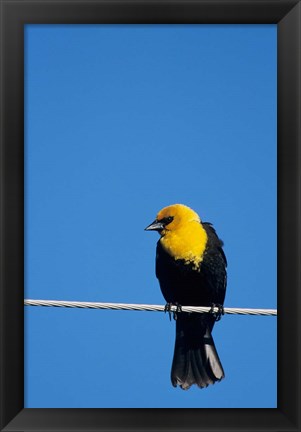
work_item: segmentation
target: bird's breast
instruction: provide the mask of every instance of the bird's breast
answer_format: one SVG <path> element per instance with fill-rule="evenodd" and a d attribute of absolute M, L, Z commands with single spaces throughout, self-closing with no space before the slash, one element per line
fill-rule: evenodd
<path fill-rule="evenodd" d="M 187 265 L 192 264 L 195 269 L 199 269 L 199 265 L 203 259 L 204 254 L 206 247 L 208 238 L 205 230 L 200 223 L 196 222 L 175 231 L 167 231 L 165 235 L 159 240 L 164 250 L 175 260 L 183 260 Z"/>

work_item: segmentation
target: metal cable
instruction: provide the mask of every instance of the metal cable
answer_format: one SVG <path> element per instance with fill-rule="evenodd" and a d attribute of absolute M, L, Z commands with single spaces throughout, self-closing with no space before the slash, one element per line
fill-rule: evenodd
<path fill-rule="evenodd" d="M 63 307 L 72 308 L 108 309 L 121 310 L 150 311 L 157 311 L 161 312 L 165 311 L 165 306 L 160 305 L 138 304 L 114 303 L 67 301 L 51 300 L 44 300 L 24 299 L 24 305 L 29 306 Z M 224 313 L 227 314 L 250 315 L 273 316 L 277 316 L 277 309 L 261 309 L 239 308 L 224 308 Z M 190 312 L 205 313 L 210 311 L 212 307 L 210 307 L 181 306 L 182 312 Z M 177 306 L 172 305 L 170 309 L 172 312 L 177 311 Z M 212 311 L 217 313 L 219 310 L 216 306 Z"/>

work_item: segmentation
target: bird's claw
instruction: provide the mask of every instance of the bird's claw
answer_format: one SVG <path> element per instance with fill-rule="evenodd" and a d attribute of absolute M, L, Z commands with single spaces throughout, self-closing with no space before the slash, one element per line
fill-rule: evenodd
<path fill-rule="evenodd" d="M 178 313 L 181 313 L 182 311 L 182 306 L 180 304 L 176 303 L 176 310 L 173 312 L 173 316 L 174 320 L 177 320 Z"/>
<path fill-rule="evenodd" d="M 165 308 L 164 306 L 164 311 L 165 313 L 168 312 L 170 321 L 171 321 L 171 309 L 172 303 L 166 303 Z"/>
<path fill-rule="evenodd" d="M 223 305 L 219 304 L 212 303 L 211 308 L 209 311 L 209 313 L 213 315 L 215 319 L 215 321 L 219 321 L 224 314 L 224 312 L 225 314 Z M 218 311 L 213 310 L 216 308 L 218 308 Z"/>
<path fill-rule="evenodd" d="M 166 304 L 164 310 L 165 313 L 168 312 L 170 320 L 171 322 L 171 314 L 173 314 L 173 319 L 176 320 L 177 320 L 177 314 L 180 312 L 182 312 L 182 307 L 181 305 L 177 303 L 172 303 L 170 302 Z M 176 310 L 173 311 L 171 310 L 172 306 L 176 306 Z"/>

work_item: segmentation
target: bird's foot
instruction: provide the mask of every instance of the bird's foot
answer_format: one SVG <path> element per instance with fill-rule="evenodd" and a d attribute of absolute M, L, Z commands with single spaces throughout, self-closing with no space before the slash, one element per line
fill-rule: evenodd
<path fill-rule="evenodd" d="M 219 321 L 224 314 L 224 312 L 225 314 L 223 305 L 219 304 L 212 303 L 211 306 L 211 310 L 210 308 L 209 313 L 213 315 L 215 317 L 215 321 Z M 218 311 L 213 310 L 216 308 L 218 308 Z"/>
<path fill-rule="evenodd" d="M 174 320 L 177 320 L 178 313 L 181 313 L 182 311 L 182 306 L 178 303 L 176 303 L 175 306 L 176 306 L 176 310 L 173 312 L 173 316 Z"/>
<path fill-rule="evenodd" d="M 171 321 L 171 307 L 173 304 L 169 302 L 167 303 L 166 304 L 164 308 L 164 311 L 165 313 L 168 312 L 170 321 Z"/>
<path fill-rule="evenodd" d="M 169 302 L 167 303 L 166 304 L 164 310 L 165 313 L 168 312 L 170 320 L 171 320 L 171 315 L 173 315 L 173 319 L 176 320 L 177 320 L 177 314 L 180 312 L 182 312 L 182 306 L 180 304 L 176 303 L 173 303 Z M 171 310 L 172 306 L 176 306 L 176 310 L 173 311 Z"/>

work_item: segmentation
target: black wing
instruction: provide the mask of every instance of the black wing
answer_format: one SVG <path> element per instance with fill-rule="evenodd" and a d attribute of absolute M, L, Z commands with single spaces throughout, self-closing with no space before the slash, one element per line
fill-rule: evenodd
<path fill-rule="evenodd" d="M 216 233 L 215 229 L 213 227 L 210 223 L 206 222 L 202 224 L 208 236 L 208 240 L 202 263 L 201 262 L 202 271 L 207 282 L 210 286 L 210 291 L 213 295 L 213 302 L 223 304 L 225 296 L 227 281 L 227 274 L 226 270 L 227 266 L 227 260 L 225 254 L 223 250 L 223 243 Z"/>

